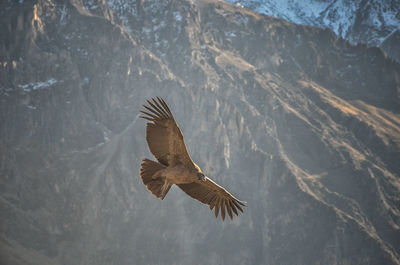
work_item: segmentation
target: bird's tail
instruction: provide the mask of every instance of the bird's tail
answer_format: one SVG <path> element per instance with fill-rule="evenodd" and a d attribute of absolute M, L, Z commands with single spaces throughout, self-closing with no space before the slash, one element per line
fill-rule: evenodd
<path fill-rule="evenodd" d="M 143 159 L 140 170 L 140 176 L 143 182 L 151 193 L 162 200 L 163 200 L 172 185 L 171 183 L 167 182 L 166 178 L 156 173 L 161 170 L 165 169 L 165 166 L 157 162 L 147 159 Z"/>

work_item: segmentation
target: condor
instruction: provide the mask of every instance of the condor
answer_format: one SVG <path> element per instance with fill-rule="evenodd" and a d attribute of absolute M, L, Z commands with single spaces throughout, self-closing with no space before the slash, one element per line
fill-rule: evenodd
<path fill-rule="evenodd" d="M 189 196 L 205 204 L 209 205 L 210 209 L 214 211 L 216 218 L 220 212 L 223 221 L 227 213 L 231 220 L 234 215 L 238 215 L 238 210 L 243 212 L 242 206 L 246 206 L 245 202 L 239 200 L 232 195 L 225 189 L 206 176 L 199 167 L 192 160 L 187 150 L 183 135 L 174 118 L 168 106 L 162 98 L 157 97 L 157 99 L 147 100 L 148 105 L 142 105 L 146 110 L 140 112 L 144 114 L 141 118 L 148 120 L 146 131 L 146 138 L 150 151 L 154 155 L 158 162 L 147 159 L 143 159 L 140 170 L 140 176 L 144 184 L 152 194 L 163 200 L 172 185 L 175 184 Z"/>

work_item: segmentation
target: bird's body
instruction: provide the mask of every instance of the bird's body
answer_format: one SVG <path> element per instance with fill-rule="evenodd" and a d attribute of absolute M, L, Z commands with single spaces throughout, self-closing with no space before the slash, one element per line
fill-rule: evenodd
<path fill-rule="evenodd" d="M 225 217 L 225 210 L 232 220 L 233 214 L 238 215 L 238 211 L 243 211 L 241 206 L 245 206 L 244 202 L 237 199 L 223 188 L 210 179 L 201 171 L 200 167 L 193 162 L 189 155 L 185 144 L 183 135 L 175 121 L 169 108 L 163 99 L 158 98 L 148 102 L 149 106 L 143 105 L 147 111 L 140 111 L 147 116 L 140 116 L 150 121 L 147 125 L 146 130 L 146 139 L 152 154 L 157 158 L 158 162 L 153 161 L 148 159 L 144 159 L 141 166 L 140 175 L 147 188 L 158 198 L 164 199 L 171 186 L 175 184 L 191 197 L 209 205 L 211 210 L 215 209 L 215 217 L 220 211 L 223 221 Z"/>
<path fill-rule="evenodd" d="M 185 184 L 189 183 L 194 182 L 197 180 L 196 173 L 194 170 L 187 167 L 182 164 L 176 164 L 178 165 L 170 166 L 166 167 L 165 169 L 159 172 L 159 175 L 163 175 L 169 183 L 174 184 Z"/>

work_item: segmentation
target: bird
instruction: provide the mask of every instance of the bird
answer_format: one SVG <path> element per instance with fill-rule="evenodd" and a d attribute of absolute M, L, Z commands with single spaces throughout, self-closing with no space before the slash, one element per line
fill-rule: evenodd
<path fill-rule="evenodd" d="M 237 199 L 224 188 L 205 175 L 198 165 L 194 163 L 190 156 L 186 146 L 183 134 L 173 116 L 166 102 L 160 97 L 148 99 L 146 104 L 141 105 L 146 109 L 139 111 L 142 113 L 140 117 L 147 120 L 146 129 L 146 138 L 150 151 L 157 161 L 154 161 L 146 158 L 142 160 L 140 168 L 140 176 L 143 183 L 151 193 L 159 199 L 163 200 L 173 184 L 177 185 L 179 188 L 189 196 L 205 204 L 209 205 L 210 210 L 214 212 L 216 219 L 220 213 L 223 222 L 227 213 L 232 221 L 234 215 L 239 216 L 238 210 L 243 213 L 243 206 L 247 206 L 246 202 Z"/>

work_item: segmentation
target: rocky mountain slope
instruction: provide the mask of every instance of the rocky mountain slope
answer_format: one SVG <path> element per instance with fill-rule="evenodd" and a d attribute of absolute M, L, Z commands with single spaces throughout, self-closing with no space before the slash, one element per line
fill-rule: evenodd
<path fill-rule="evenodd" d="M 400 34 L 400 1 L 396 0 L 369 0 L 365 1 L 357 0 L 353 1 L 341 0 L 332 1 L 320 0 L 246 0 L 240 1 L 228 0 L 228 1 L 237 5 L 245 7 L 260 13 L 281 18 L 294 23 L 315 26 L 323 28 L 327 27 L 334 31 L 337 35 L 354 43 L 365 43 L 371 46 L 381 46 L 389 56 L 400 61 L 399 51 L 400 41 L 393 36 Z"/>
<path fill-rule="evenodd" d="M 400 114 L 400 65 L 385 57 L 380 49 L 351 44 L 335 36 L 331 31 L 296 25 L 219 1 L 172 1 L 68 0 L 14 1 L 3 1 L 0 16 L 0 212 L 0 264 L 400 264 Z M 144 157 L 151 158 L 145 140 L 145 122 L 137 117 L 142 103 L 152 96 L 161 96 L 168 102 L 183 132 L 192 157 L 207 174 L 248 204 L 244 214 L 232 221 L 216 220 L 207 207 L 189 198 L 177 188 L 172 188 L 163 202 L 158 200 L 146 190 L 139 177 L 139 164 Z"/>

